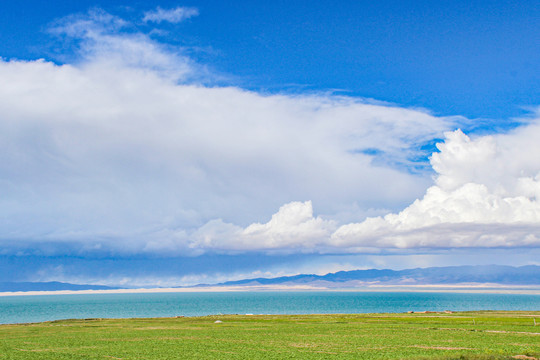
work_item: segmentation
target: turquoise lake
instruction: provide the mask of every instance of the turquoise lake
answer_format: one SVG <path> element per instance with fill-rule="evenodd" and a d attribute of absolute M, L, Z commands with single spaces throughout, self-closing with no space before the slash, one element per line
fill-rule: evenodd
<path fill-rule="evenodd" d="M 120 318 L 143 317 L 199 316 L 215 314 L 299 314 L 358 313 L 397 313 L 411 311 L 441 311 L 445 310 L 460 311 L 485 310 L 540 310 L 540 295 L 492 294 L 448 293 L 364 292 L 224 292 L 220 293 L 165 293 L 48 295 L 0 297 L 0 323 L 24 323 L 76 318 Z"/>

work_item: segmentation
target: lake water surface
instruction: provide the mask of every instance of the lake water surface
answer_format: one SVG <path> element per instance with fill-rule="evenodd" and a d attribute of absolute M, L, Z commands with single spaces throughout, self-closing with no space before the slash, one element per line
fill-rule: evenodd
<path fill-rule="evenodd" d="M 23 323 L 75 318 L 120 318 L 145 317 L 198 316 L 216 314 L 293 314 L 364 313 L 397 313 L 411 311 L 441 311 L 446 310 L 459 311 L 482 310 L 540 310 L 540 295 L 492 294 L 393 292 L 327 292 L 236 292 L 202 293 L 79 294 L 73 295 L 47 295 L 0 297 L 0 323 Z"/>

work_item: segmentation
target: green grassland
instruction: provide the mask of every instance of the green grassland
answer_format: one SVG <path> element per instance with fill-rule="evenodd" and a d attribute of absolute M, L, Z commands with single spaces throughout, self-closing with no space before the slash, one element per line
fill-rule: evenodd
<path fill-rule="evenodd" d="M 231 359 L 515 359 L 534 359 L 540 356 L 540 312 L 464 312 L 460 313 L 328 315 L 308 315 L 252 316 L 230 315 L 186 318 L 108 319 L 66 320 L 32 324 L 0 325 L 0 359 Z M 534 317 L 539 325 L 534 326 Z"/>

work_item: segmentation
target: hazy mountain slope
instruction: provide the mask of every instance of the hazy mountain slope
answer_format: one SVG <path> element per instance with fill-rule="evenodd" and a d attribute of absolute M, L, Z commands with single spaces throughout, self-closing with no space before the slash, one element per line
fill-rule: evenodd
<path fill-rule="evenodd" d="M 401 270 L 377 270 L 373 269 L 365 270 L 344 271 L 322 275 L 305 274 L 284 277 L 248 279 L 223 283 L 219 285 L 256 285 L 299 284 L 319 283 L 321 282 L 342 284 L 354 282 L 359 283 L 404 284 L 416 285 L 425 284 L 448 284 L 471 283 L 492 283 L 508 285 L 540 285 L 540 266 L 533 265 L 517 267 L 494 265 L 486 266 L 463 266 L 420 268 Z"/>

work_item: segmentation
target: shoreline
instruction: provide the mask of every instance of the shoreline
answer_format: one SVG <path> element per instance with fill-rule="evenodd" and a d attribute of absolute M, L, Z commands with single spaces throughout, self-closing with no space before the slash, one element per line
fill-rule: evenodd
<path fill-rule="evenodd" d="M 61 318 L 50 320 L 23 322 L 14 322 L 6 323 L 0 322 L 0 327 L 6 326 L 29 325 L 52 323 L 66 321 L 81 321 L 112 320 L 125 321 L 147 319 L 158 319 L 162 320 L 179 319 L 191 319 L 216 318 L 239 317 L 295 317 L 299 316 L 306 317 L 335 316 L 368 316 L 372 315 L 395 316 L 412 316 L 421 315 L 423 318 L 437 316 L 461 316 L 475 314 L 496 314 L 500 315 L 509 314 L 514 314 L 533 319 L 540 317 L 540 310 L 491 310 L 481 309 L 479 310 L 428 310 L 416 311 L 394 312 L 375 312 L 371 313 L 367 312 L 343 313 L 336 312 L 332 313 L 278 313 L 215 313 L 200 315 L 145 316 L 129 317 L 88 317 L 90 318 L 77 317 Z M 540 333 L 533 333 L 539 335 Z"/>
<path fill-rule="evenodd" d="M 310 292 L 423 292 L 457 293 L 513 294 L 534 295 L 540 295 L 540 286 L 506 286 L 495 284 L 456 284 L 452 285 L 373 285 L 361 287 L 349 288 L 335 288 L 305 285 L 261 285 L 239 286 L 215 286 L 193 287 L 169 288 L 147 288 L 125 289 L 95 290 L 67 290 L 45 291 L 30 291 L 0 292 L 0 297 L 25 296 L 56 295 L 78 295 L 101 294 L 129 294 L 152 293 L 191 293 L 246 292 L 285 292 L 289 291 Z"/>

